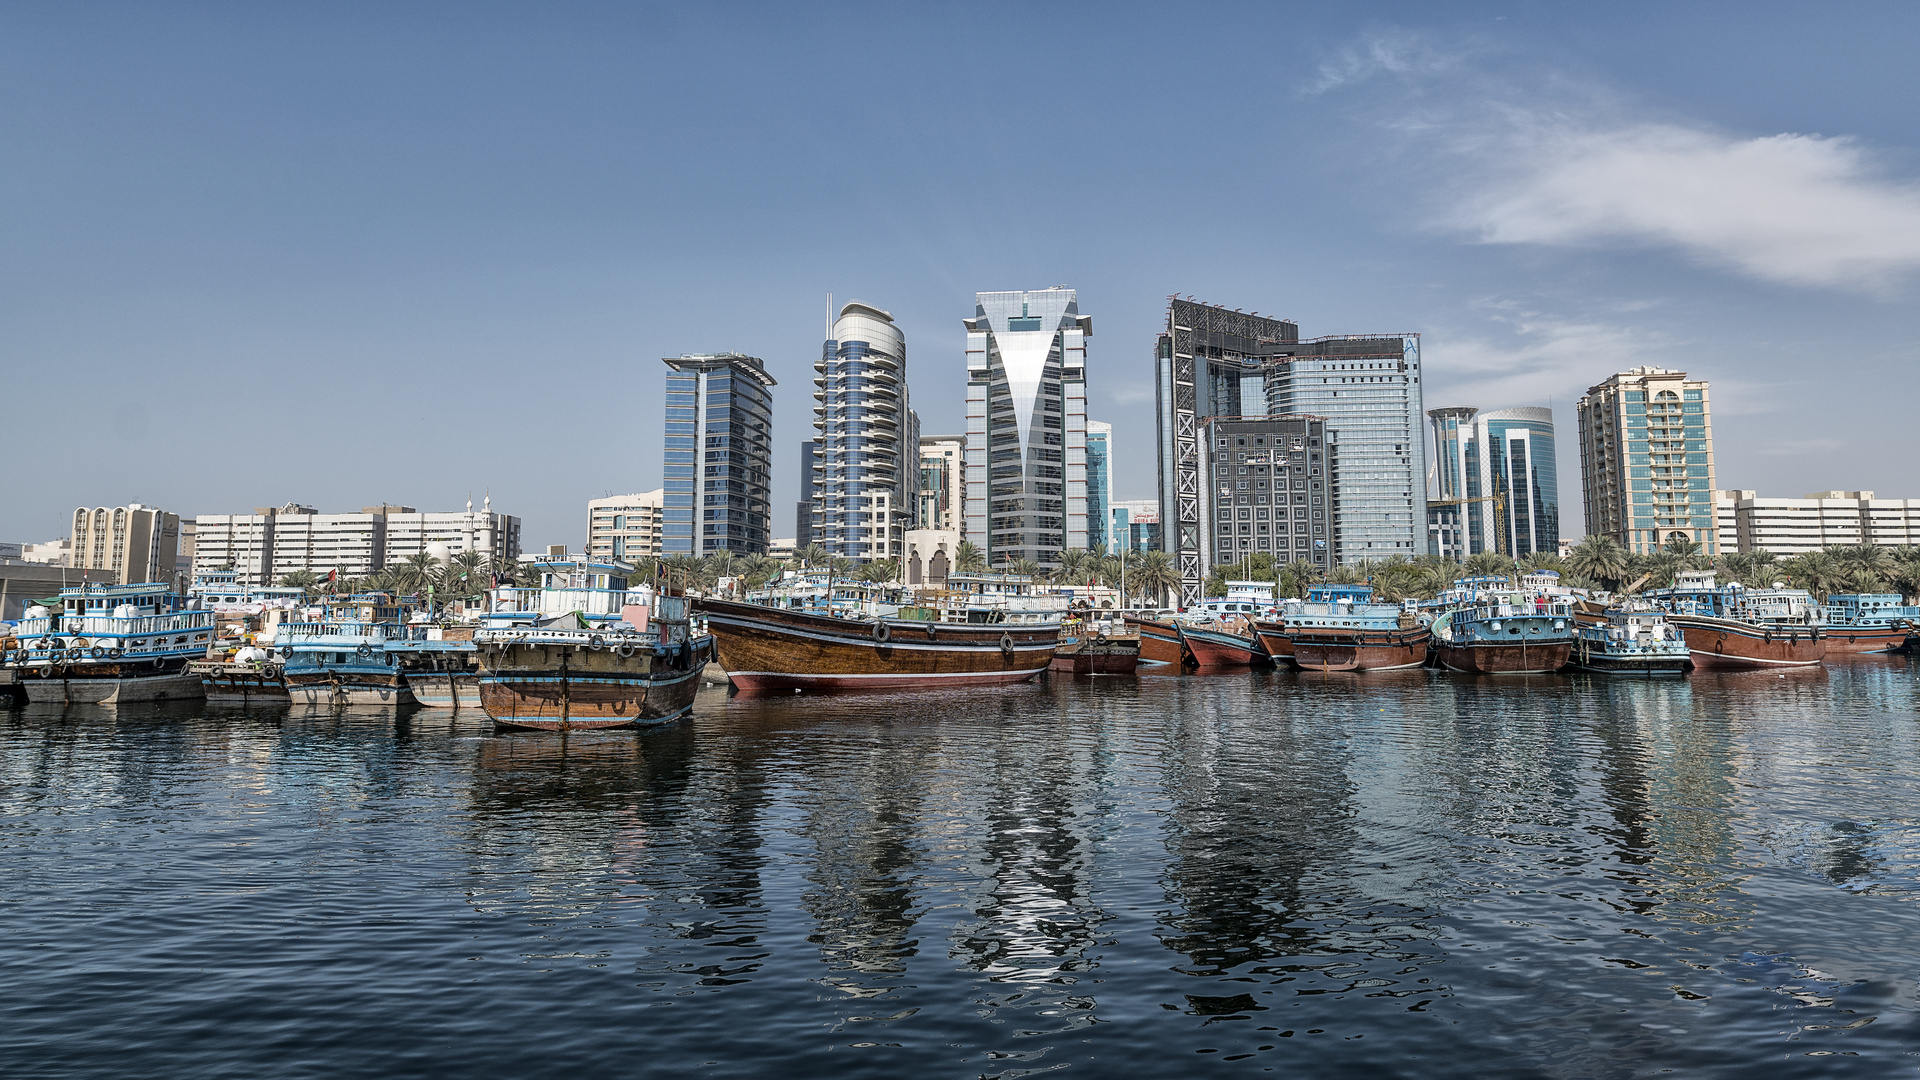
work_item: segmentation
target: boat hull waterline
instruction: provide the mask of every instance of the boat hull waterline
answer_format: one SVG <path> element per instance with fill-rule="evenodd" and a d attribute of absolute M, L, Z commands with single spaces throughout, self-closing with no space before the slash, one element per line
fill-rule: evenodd
<path fill-rule="evenodd" d="M 1256 637 L 1246 637 L 1222 631 L 1176 625 L 1176 630 L 1185 649 L 1188 662 L 1201 669 L 1242 668 L 1266 663 L 1269 659 Z"/>
<path fill-rule="evenodd" d="M 163 661 L 156 665 L 161 670 L 140 672 L 120 670 L 135 665 L 93 664 L 30 668 L 21 682 L 30 703 L 80 703 L 103 704 L 204 700 L 204 692 L 199 675 L 186 672 L 184 662 L 174 666 Z"/>
<path fill-rule="evenodd" d="M 1696 667 L 1707 670 L 1748 670 L 1757 668 L 1814 666 L 1820 664 L 1827 654 L 1828 642 L 1823 632 L 1812 626 L 1775 628 L 1734 620 L 1703 616 L 1671 615 L 1668 621 L 1682 631 Z"/>
<path fill-rule="evenodd" d="M 1357 630 L 1347 633 L 1325 630 L 1298 631 L 1290 638 L 1293 662 L 1304 671 L 1378 671 L 1419 667 L 1426 662 L 1429 652 L 1430 633 L 1425 627 L 1404 630 Z"/>
<path fill-rule="evenodd" d="M 741 690 L 907 688 L 1026 682 L 1048 668 L 1060 639 L 1057 625 L 970 624 L 899 621 L 868 622 L 820 616 L 802 612 L 724 601 L 701 601 L 697 608 L 705 613 L 719 659 L 733 685 Z"/>

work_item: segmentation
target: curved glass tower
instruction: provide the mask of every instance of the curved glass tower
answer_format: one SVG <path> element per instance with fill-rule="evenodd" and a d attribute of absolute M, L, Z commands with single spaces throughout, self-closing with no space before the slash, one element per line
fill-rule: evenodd
<path fill-rule="evenodd" d="M 887 311 L 857 301 L 842 305 L 815 369 L 812 539 L 835 555 L 861 561 L 900 557 L 904 535 L 914 514 L 918 488 L 918 434 L 908 395 L 904 337 Z"/>

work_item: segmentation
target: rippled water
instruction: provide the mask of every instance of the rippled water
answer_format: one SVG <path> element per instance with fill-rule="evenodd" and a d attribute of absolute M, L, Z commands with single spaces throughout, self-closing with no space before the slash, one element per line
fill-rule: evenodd
<path fill-rule="evenodd" d="M 691 723 L 647 734 L 499 735 L 465 714 L 29 707 L 0 714 L 0 1066 L 9 1077 L 91 1075 L 269 1076 L 682 1074 L 865 1077 L 1164 1076 L 1251 1073 L 1363 1077 L 1892 1076 L 1920 1072 L 1915 978 L 1920 975 L 1920 669 L 1878 657 L 1803 673 L 1707 674 L 1656 683 L 1565 677 L 1482 680 L 1435 673 L 1143 677 L 911 695 L 751 697 L 704 693 Z"/>

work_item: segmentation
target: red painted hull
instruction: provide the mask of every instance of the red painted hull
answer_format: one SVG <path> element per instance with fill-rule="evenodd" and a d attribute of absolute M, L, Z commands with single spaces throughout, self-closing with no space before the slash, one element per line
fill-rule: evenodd
<path fill-rule="evenodd" d="M 1292 661 L 1294 657 L 1295 647 L 1282 623 L 1256 622 L 1254 626 L 1255 632 L 1268 655 L 1278 662 Z"/>
<path fill-rule="evenodd" d="M 1903 646 L 1908 634 L 1908 628 L 1903 624 L 1896 627 L 1873 627 L 1825 626 L 1828 655 L 1890 652 Z"/>
<path fill-rule="evenodd" d="M 915 688 L 1009 683 L 1029 680 L 1048 668 L 1058 642 L 1058 626 L 960 624 L 890 621 L 885 624 L 820 616 L 791 610 L 704 599 L 695 608 L 705 613 L 722 663 L 733 685 L 741 690 Z"/>
<path fill-rule="evenodd" d="M 1185 662 L 1185 651 L 1180 641 L 1176 628 L 1171 624 L 1148 620 L 1128 618 L 1125 623 L 1138 630 L 1140 638 L 1139 659 L 1144 662 L 1180 666 Z"/>
<path fill-rule="evenodd" d="M 1407 630 L 1338 633 L 1320 632 L 1303 633 L 1293 638 L 1294 662 L 1304 671 L 1347 671 L 1386 670 L 1419 667 L 1427 658 L 1430 633 L 1425 627 Z"/>
<path fill-rule="evenodd" d="M 1267 660 L 1256 639 L 1240 637 L 1215 631 L 1189 630 L 1183 627 L 1176 627 L 1180 638 L 1195 666 L 1202 668 L 1223 668 L 1248 667 Z"/>
<path fill-rule="evenodd" d="M 1682 630 L 1698 670 L 1748 670 L 1757 668 L 1814 666 L 1824 661 L 1828 648 L 1828 639 L 1818 627 L 1773 628 L 1733 620 L 1673 614 L 1667 621 Z"/>
<path fill-rule="evenodd" d="M 1453 670 L 1474 674 L 1541 674 L 1555 672 L 1566 666 L 1570 660 L 1573 643 L 1569 641 L 1534 643 L 1472 643 L 1468 644 L 1440 643 L 1436 650 L 1442 664 Z"/>

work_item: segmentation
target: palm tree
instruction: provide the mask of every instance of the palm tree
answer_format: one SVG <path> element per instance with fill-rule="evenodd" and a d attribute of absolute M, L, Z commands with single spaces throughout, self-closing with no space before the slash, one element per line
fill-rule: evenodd
<path fill-rule="evenodd" d="M 398 590 L 408 593 L 417 593 L 431 582 L 434 571 L 441 564 L 432 555 L 422 552 L 413 555 L 390 567 L 392 584 Z"/>
<path fill-rule="evenodd" d="M 953 567 L 954 571 L 962 573 L 979 573 L 986 570 L 987 562 L 984 551 L 979 547 L 970 541 L 962 540 L 956 548 Z"/>
<path fill-rule="evenodd" d="M 1090 573 L 1089 567 L 1095 557 L 1091 552 L 1078 549 L 1065 549 L 1060 552 L 1055 566 L 1049 575 L 1050 580 L 1058 583 L 1073 584 L 1082 582 Z"/>
<path fill-rule="evenodd" d="M 1322 578 L 1320 567 L 1310 561 L 1302 559 L 1291 563 L 1281 571 L 1282 583 L 1282 591 L 1289 596 L 1299 598 L 1303 597 L 1308 589 Z"/>
<path fill-rule="evenodd" d="M 1506 577 L 1510 579 L 1514 576 L 1515 566 L 1513 559 L 1505 554 L 1494 551 L 1484 551 L 1470 556 L 1465 563 L 1468 576 L 1481 577 Z"/>
<path fill-rule="evenodd" d="M 1646 557 L 1642 566 L 1642 572 L 1650 575 L 1645 587 L 1662 588 L 1671 587 L 1676 575 L 1687 567 L 1687 556 L 1676 551 L 1662 550 Z"/>
<path fill-rule="evenodd" d="M 1835 557 L 1847 570 L 1858 592 L 1876 592 L 1882 590 L 1881 582 L 1892 575 L 1895 567 L 1895 559 L 1892 549 L 1872 544 L 1828 547 L 1827 552 Z"/>
<path fill-rule="evenodd" d="M 1151 596 L 1155 602 L 1155 606 L 1165 606 L 1166 590 L 1177 587 L 1181 580 L 1171 555 L 1164 551 L 1151 549 L 1133 554 L 1127 560 L 1127 587 L 1137 594 Z"/>
<path fill-rule="evenodd" d="M 1795 585 L 1810 592 L 1823 605 L 1832 593 L 1846 587 L 1847 577 L 1846 567 L 1837 559 L 1825 551 L 1810 551 L 1785 561 L 1785 567 Z"/>
<path fill-rule="evenodd" d="M 1030 559 L 1022 558 L 1009 561 L 1006 565 L 1009 574 L 1034 578 L 1039 578 L 1042 573 L 1042 568 L 1039 563 Z"/>
<path fill-rule="evenodd" d="M 1680 534 L 1676 534 L 1668 539 L 1663 548 L 1665 552 L 1678 556 L 1684 560 L 1699 553 L 1702 545 Z"/>
<path fill-rule="evenodd" d="M 303 599 L 310 597 L 316 592 L 319 581 L 318 576 L 310 571 L 303 570 L 290 573 L 282 577 L 277 583 L 282 587 L 301 589 Z"/>
<path fill-rule="evenodd" d="M 1610 536 L 1595 534 L 1586 537 L 1573 547 L 1566 562 L 1566 567 L 1576 574 L 1602 582 L 1616 589 L 1627 579 L 1628 565 L 1628 552 L 1619 542 Z"/>
<path fill-rule="evenodd" d="M 811 542 L 796 553 L 796 557 L 807 567 L 815 567 L 826 566 L 832 557 L 828 549 L 817 542 Z"/>
<path fill-rule="evenodd" d="M 762 553 L 752 553 L 739 561 L 736 571 L 741 577 L 743 584 L 750 589 L 758 588 L 781 573 L 783 568 L 783 563 Z"/>

